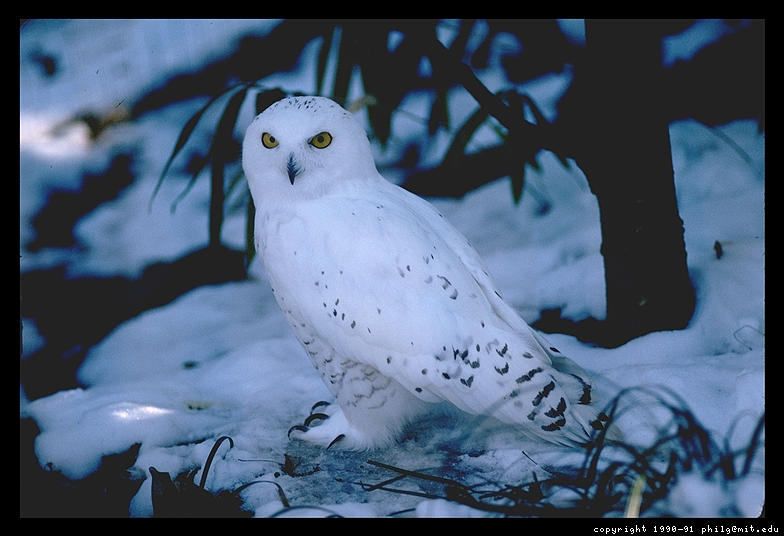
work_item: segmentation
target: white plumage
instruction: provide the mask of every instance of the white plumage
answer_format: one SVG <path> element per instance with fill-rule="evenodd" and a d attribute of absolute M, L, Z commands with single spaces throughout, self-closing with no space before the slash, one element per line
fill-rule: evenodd
<path fill-rule="evenodd" d="M 294 97 L 278 101 L 254 119 L 243 141 L 243 166 L 256 207 L 255 243 L 277 301 L 295 333 L 336 400 L 325 412 L 330 417 L 313 427 L 297 426 L 297 437 L 320 444 L 356 449 L 380 447 L 397 438 L 404 425 L 436 402 L 446 401 L 471 414 L 487 414 L 514 425 L 530 436 L 568 445 L 584 443 L 601 422 L 600 414 L 590 403 L 592 386 L 585 372 L 535 333 L 502 299 L 473 247 L 428 202 L 385 180 L 376 170 L 366 132 L 350 113 L 324 97 Z"/>

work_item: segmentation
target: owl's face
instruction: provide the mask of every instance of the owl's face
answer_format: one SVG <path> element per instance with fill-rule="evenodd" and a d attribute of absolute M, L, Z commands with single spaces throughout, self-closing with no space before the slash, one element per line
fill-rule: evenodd
<path fill-rule="evenodd" d="M 256 117 L 247 129 L 243 144 L 243 166 L 256 206 L 268 200 L 275 202 L 314 198 L 330 191 L 337 184 L 369 178 L 377 174 L 366 133 L 357 120 L 348 112 L 331 100 L 323 97 L 292 97 L 276 102 Z"/>

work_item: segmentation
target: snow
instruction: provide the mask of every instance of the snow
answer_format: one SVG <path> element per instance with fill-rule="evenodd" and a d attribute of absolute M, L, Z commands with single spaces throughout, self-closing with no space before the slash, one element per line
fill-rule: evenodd
<path fill-rule="evenodd" d="M 206 488 L 215 492 L 258 480 L 278 483 L 293 508 L 285 509 L 275 485 L 260 483 L 247 487 L 240 496 L 255 516 L 376 517 L 400 512 L 419 517 L 468 517 L 494 515 L 453 502 L 363 488 L 396 476 L 367 460 L 423 472 L 433 471 L 469 485 L 481 481 L 518 484 L 582 459 L 580 454 L 530 443 L 503 425 L 441 409 L 411 425 L 404 439 L 385 450 L 356 453 L 321 449 L 287 439 L 287 429 L 303 421 L 314 402 L 331 397 L 280 315 L 258 263 L 253 263 L 249 280 L 197 288 L 172 302 L 125 321 L 89 351 L 77 374 L 81 387 L 28 401 L 20 381 L 20 418 L 32 417 L 41 431 L 34 445 L 39 464 L 76 481 L 96 471 L 105 455 L 123 452 L 141 443 L 133 474 L 144 481 L 128 507 L 131 516 L 152 516 L 150 467 L 174 475 L 203 466 L 215 439 L 230 435 L 235 447 L 222 446 L 209 471 Z M 147 263 L 177 257 L 206 243 L 208 190 L 203 180 L 170 212 L 170 204 L 187 184 L 187 173 L 174 167 L 149 211 L 150 195 L 179 130 L 202 101 L 181 103 L 110 130 L 93 144 L 78 127 L 57 138 L 50 129 L 85 106 L 108 107 L 175 67 L 187 67 L 220 44 L 227 46 L 242 30 L 270 27 L 270 22 L 214 21 L 172 22 L 113 21 L 107 39 L 122 37 L 121 50 L 86 57 L 75 36 L 91 31 L 106 32 L 106 21 L 67 21 L 58 26 L 39 21 L 20 31 L 20 243 L 30 239 L 30 222 L 52 187 L 76 187 L 83 171 L 105 166 L 116 147 L 133 147 L 142 158 L 134 170 L 138 179 L 115 200 L 102 204 L 76 225 L 82 250 L 20 251 L 22 272 L 66 261 L 69 274 L 136 275 Z M 764 138 L 753 121 L 737 121 L 714 130 L 685 120 L 670 126 L 679 207 L 685 226 L 689 268 L 697 291 L 698 303 L 694 318 L 685 330 L 647 334 L 613 350 L 595 347 L 558 333 L 547 337 L 594 376 L 606 402 L 623 388 L 665 386 L 678 396 L 719 443 L 725 439 L 736 448 L 746 445 L 765 406 Z M 512 202 L 508 180 L 495 181 L 457 201 L 433 201 L 481 253 L 506 299 L 529 321 L 536 320 L 540 310 L 558 307 L 570 318 L 603 317 L 605 307 L 599 214 L 596 200 L 576 165 L 567 169 L 550 156 L 542 154 L 540 169 L 527 172 L 528 185 L 518 206 Z M 657 511 L 683 516 L 758 516 L 764 501 L 764 442 L 747 477 L 727 483 L 685 471 Z M 65 67 L 54 81 L 40 81 L 27 58 L 33 46 L 60 50 Z M 644 419 L 657 419 L 644 403 L 628 412 L 630 427 L 641 441 L 654 428 Z M 244 213 L 229 213 L 222 237 L 227 244 L 242 248 Z M 24 318 L 24 357 L 43 344 L 33 322 Z M 103 78 L 93 85 L 86 74 L 115 66 L 121 58 L 122 79 Z M 427 492 L 427 483 L 402 480 L 399 486 Z M 558 93 L 564 86 L 548 80 L 536 86 Z M 287 458 L 298 461 L 292 472 L 280 469 Z M 162 32 L 174 32 L 184 39 L 162 41 Z M 427 104 L 414 98 L 407 102 L 415 112 Z M 716 240 L 723 246 L 720 259 L 713 248 Z M 131 79 L 133 91 L 120 88 Z M 540 211 L 544 199 L 551 209 Z"/>

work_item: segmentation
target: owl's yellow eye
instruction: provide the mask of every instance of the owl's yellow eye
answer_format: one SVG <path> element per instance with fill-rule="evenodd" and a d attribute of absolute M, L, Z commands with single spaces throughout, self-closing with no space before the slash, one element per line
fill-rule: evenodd
<path fill-rule="evenodd" d="M 262 135 L 262 143 L 266 148 L 271 149 L 278 146 L 279 144 L 278 140 L 270 134 L 265 131 Z"/>
<path fill-rule="evenodd" d="M 322 149 L 326 147 L 330 144 L 332 140 L 332 136 L 327 132 L 321 132 L 313 137 L 310 141 L 310 144 L 317 148 Z"/>

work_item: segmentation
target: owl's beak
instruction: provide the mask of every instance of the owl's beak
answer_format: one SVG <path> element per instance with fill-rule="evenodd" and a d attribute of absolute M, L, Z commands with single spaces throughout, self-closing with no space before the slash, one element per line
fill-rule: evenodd
<path fill-rule="evenodd" d="M 296 162 L 294 158 L 294 153 L 290 153 L 287 165 L 287 171 L 289 179 L 292 185 L 294 185 L 295 177 L 300 173 L 300 169 Z"/>

